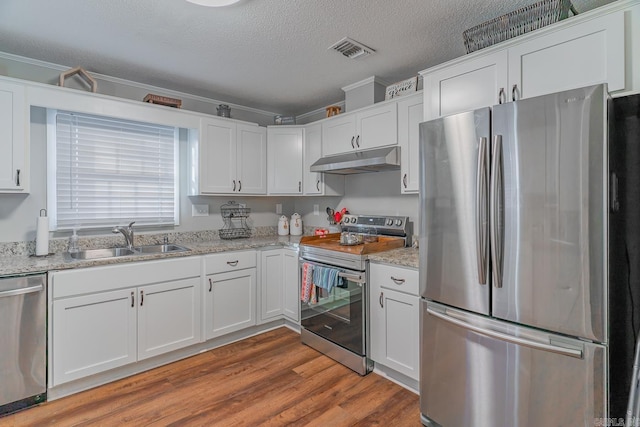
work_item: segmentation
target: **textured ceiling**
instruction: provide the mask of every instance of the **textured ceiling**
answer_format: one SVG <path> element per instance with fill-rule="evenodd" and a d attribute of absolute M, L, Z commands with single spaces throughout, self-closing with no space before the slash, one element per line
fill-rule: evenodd
<path fill-rule="evenodd" d="M 468 28 L 537 1 L 532 0 L 242 0 L 237 5 L 221 8 L 207 8 L 181 0 L 0 0 L 0 51 L 67 66 L 84 66 L 88 71 L 285 114 L 302 114 L 344 99 L 341 88 L 374 75 L 391 82 L 414 76 L 418 71 L 465 54 L 462 32 Z M 350 60 L 326 48 L 346 35 L 376 50 L 377 54 L 362 59 Z M 613 0 L 572 0 L 579 12 L 606 4 Z"/>

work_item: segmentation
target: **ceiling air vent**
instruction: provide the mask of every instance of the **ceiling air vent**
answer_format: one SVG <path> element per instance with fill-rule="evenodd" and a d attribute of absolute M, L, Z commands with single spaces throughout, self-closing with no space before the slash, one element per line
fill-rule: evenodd
<path fill-rule="evenodd" d="M 363 57 L 368 56 L 376 51 L 358 42 L 347 37 L 345 37 L 328 48 L 336 51 L 351 59 L 354 59 Z"/>

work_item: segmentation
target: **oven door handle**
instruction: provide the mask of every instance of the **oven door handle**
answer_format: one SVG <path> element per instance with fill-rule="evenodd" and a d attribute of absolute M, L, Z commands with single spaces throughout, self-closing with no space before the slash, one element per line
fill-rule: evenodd
<path fill-rule="evenodd" d="M 354 282 L 357 283 L 362 284 L 366 283 L 366 280 L 362 278 L 362 276 L 361 275 L 342 273 L 344 272 L 340 272 L 339 271 L 338 276 Z"/>

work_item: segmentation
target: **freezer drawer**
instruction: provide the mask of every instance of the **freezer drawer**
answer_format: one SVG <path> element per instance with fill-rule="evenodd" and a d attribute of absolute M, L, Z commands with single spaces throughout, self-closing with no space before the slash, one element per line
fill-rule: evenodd
<path fill-rule="evenodd" d="M 442 305 L 421 300 L 421 376 L 420 405 L 424 424 L 430 426 L 490 427 L 501 426 L 525 427 L 544 426 L 591 426 L 605 417 L 607 405 L 606 390 L 606 347 L 558 336 L 446 307 Z"/>

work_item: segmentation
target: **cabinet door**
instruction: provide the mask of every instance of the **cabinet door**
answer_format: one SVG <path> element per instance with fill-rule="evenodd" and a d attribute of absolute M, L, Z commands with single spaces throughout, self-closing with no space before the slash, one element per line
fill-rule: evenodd
<path fill-rule="evenodd" d="M 398 102 L 398 141 L 401 148 L 401 193 L 417 193 L 419 189 L 419 157 L 418 153 L 419 147 L 419 123 L 423 121 L 423 95 L 420 93 Z"/>
<path fill-rule="evenodd" d="M 52 330 L 53 372 L 53 386 L 135 362 L 137 358 L 136 300 L 135 289 L 120 290 L 82 296 L 59 299 L 53 302 Z"/>
<path fill-rule="evenodd" d="M 372 314 L 371 321 L 372 358 L 375 362 L 391 368 L 415 380 L 419 380 L 419 297 L 378 287 L 378 293 L 372 296 L 371 307 Z"/>
<path fill-rule="evenodd" d="M 141 360 L 198 343 L 200 339 L 200 306 L 199 301 L 200 277 L 186 279 L 141 287 L 137 288 L 138 298 L 138 360 Z"/>
<path fill-rule="evenodd" d="M 284 295 L 284 315 L 293 322 L 299 322 L 300 316 L 300 282 L 300 271 L 298 265 L 298 252 L 290 249 L 283 249 L 283 277 L 284 285 L 283 289 Z"/>
<path fill-rule="evenodd" d="M 27 137 L 27 113 L 25 99 L 25 90 L 22 85 L 6 82 L 0 82 L 0 192 L 13 193 L 28 193 L 29 172 L 26 167 L 27 156 L 29 144 Z"/>
<path fill-rule="evenodd" d="M 570 26 L 544 35 L 516 45 L 509 49 L 509 91 L 516 87 L 517 98 L 526 98 L 602 83 L 608 83 L 608 90 L 612 92 L 625 89 L 625 58 L 624 11 L 619 11 Z"/>
<path fill-rule="evenodd" d="M 282 250 L 266 250 L 261 252 L 261 281 L 260 316 L 262 321 L 268 320 L 283 315 L 283 296 L 284 282 L 283 255 Z"/>
<path fill-rule="evenodd" d="M 356 117 L 352 114 L 343 114 L 327 120 L 322 123 L 322 152 L 324 156 L 328 156 L 352 151 L 356 149 L 355 143 L 356 133 Z"/>
<path fill-rule="evenodd" d="M 362 111 L 357 114 L 357 134 L 355 143 L 357 150 L 368 149 L 397 144 L 398 138 L 397 106 L 396 102 L 388 102 L 383 105 Z"/>
<path fill-rule="evenodd" d="M 256 324 L 256 268 L 250 268 L 242 270 L 215 274 L 207 276 L 204 286 L 205 310 L 205 338 L 210 339 L 249 327 Z"/>
<path fill-rule="evenodd" d="M 302 170 L 303 160 L 302 139 L 303 129 L 300 127 L 288 127 L 284 128 L 270 127 L 267 132 L 268 136 L 267 142 L 268 146 L 268 161 L 267 165 L 268 175 L 268 190 L 269 194 L 302 194 Z"/>
<path fill-rule="evenodd" d="M 315 172 L 310 172 L 310 168 L 313 163 L 322 157 L 322 127 L 319 123 L 314 125 L 308 126 L 304 129 L 303 162 L 303 173 L 304 195 L 318 195 L 322 194 L 324 189 L 323 174 Z"/>
<path fill-rule="evenodd" d="M 267 190 L 267 153 L 266 128 L 253 125 L 237 124 L 238 159 L 237 192 L 244 194 L 266 194 Z"/>
<path fill-rule="evenodd" d="M 425 121 L 463 111 L 473 110 L 482 107 L 491 106 L 507 100 L 507 49 L 470 59 L 466 59 L 458 63 L 428 73 L 423 75 L 424 87 L 424 117 Z"/>
<path fill-rule="evenodd" d="M 202 120 L 201 131 L 201 140 L 199 146 L 199 165 L 200 193 L 215 194 L 234 193 L 237 188 L 237 156 L 236 133 L 236 124 L 220 119 L 211 118 Z"/>

